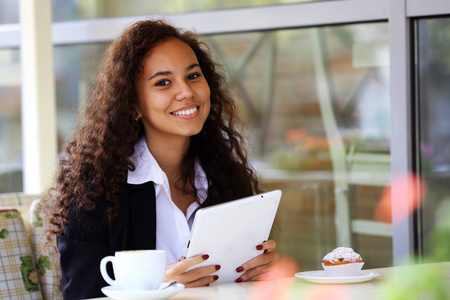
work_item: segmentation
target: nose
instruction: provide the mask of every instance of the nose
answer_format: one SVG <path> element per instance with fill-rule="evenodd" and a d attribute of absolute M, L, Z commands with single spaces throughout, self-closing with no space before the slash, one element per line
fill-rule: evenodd
<path fill-rule="evenodd" d="M 179 88 L 178 92 L 176 96 L 176 100 L 180 101 L 186 99 L 190 99 L 192 98 L 194 93 L 192 88 L 189 84 L 189 83 L 183 81 L 179 84 Z"/>

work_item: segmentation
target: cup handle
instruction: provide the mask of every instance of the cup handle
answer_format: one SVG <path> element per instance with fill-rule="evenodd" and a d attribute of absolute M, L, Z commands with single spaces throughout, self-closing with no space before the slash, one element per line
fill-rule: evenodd
<path fill-rule="evenodd" d="M 108 262 L 111 262 L 114 271 L 115 257 L 113 256 L 108 256 L 106 257 L 105 257 L 101 260 L 100 267 L 101 274 L 103 278 L 106 282 L 112 286 L 117 286 L 119 285 L 117 281 L 118 280 L 113 280 L 109 275 L 106 268 Z"/>

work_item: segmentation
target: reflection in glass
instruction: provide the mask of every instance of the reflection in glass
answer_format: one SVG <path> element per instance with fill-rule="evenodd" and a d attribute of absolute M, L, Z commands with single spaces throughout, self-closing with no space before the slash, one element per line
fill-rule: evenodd
<path fill-rule="evenodd" d="M 15 192 L 19 192 L 23 190 L 22 179 L 22 144 L 21 121 L 21 95 L 20 58 L 18 49 L 0 49 L 0 144 L 0 193 Z"/>
<path fill-rule="evenodd" d="M 449 245 L 446 241 L 450 241 L 450 226 L 447 221 L 450 214 L 450 132 L 449 128 L 450 103 L 449 99 L 450 95 L 450 54 L 448 50 L 450 43 L 450 18 L 419 20 L 417 24 L 418 36 L 417 44 L 418 64 L 417 62 L 419 135 L 418 144 L 418 164 L 417 168 L 426 185 L 425 196 L 422 206 L 422 215 L 421 230 L 424 238 L 423 251 L 425 257 L 432 255 L 437 259 L 446 261 L 450 260 Z"/>

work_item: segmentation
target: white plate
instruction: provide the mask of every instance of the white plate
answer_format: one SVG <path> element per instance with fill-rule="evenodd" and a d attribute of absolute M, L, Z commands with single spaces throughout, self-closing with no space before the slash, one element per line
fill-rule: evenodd
<path fill-rule="evenodd" d="M 113 299 L 118 300 L 158 300 L 167 299 L 177 293 L 184 288 L 184 285 L 178 283 L 166 289 L 160 290 L 153 290 L 133 291 L 125 290 L 110 286 L 103 287 L 101 290 L 105 295 Z M 162 283 L 161 287 L 168 285 L 168 283 Z"/>
<path fill-rule="evenodd" d="M 297 277 L 313 283 L 332 284 L 336 284 L 355 283 L 368 281 L 381 274 L 377 272 L 365 271 L 361 271 L 357 276 L 339 277 L 328 277 L 324 271 L 310 271 L 308 272 L 304 272 L 296 273 L 295 276 Z"/>

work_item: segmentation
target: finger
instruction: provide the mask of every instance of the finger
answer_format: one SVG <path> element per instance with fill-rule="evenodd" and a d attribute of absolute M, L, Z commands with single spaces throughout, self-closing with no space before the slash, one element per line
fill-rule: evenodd
<path fill-rule="evenodd" d="M 252 280 L 258 280 L 258 276 L 265 275 L 266 273 L 271 271 L 271 268 L 272 264 L 268 264 L 264 265 L 261 265 L 254 268 L 248 270 L 241 275 L 236 281 L 237 282 L 244 282 Z"/>
<path fill-rule="evenodd" d="M 216 275 L 212 275 L 210 276 L 206 276 L 192 282 L 190 282 L 186 284 L 185 285 L 186 288 L 197 287 L 206 286 L 213 282 L 218 280 L 220 276 Z"/>
<path fill-rule="evenodd" d="M 209 265 L 211 266 L 199 267 L 201 268 L 196 268 L 185 273 L 176 275 L 177 276 L 172 277 L 172 280 L 176 281 L 179 283 L 188 284 L 213 273 L 218 271 L 220 269 L 220 265 Z"/>
<path fill-rule="evenodd" d="M 184 258 L 179 260 L 179 261 L 169 264 L 166 269 L 166 273 L 164 279 L 164 281 L 176 281 L 178 276 L 186 272 L 186 270 L 202 262 L 203 262 L 209 258 L 209 255 L 205 254 L 204 255 L 200 255 L 188 258 Z"/>
<path fill-rule="evenodd" d="M 273 260 L 272 258 L 269 263 L 261 265 L 259 265 L 253 268 L 251 268 L 247 270 L 242 274 L 237 282 L 246 281 L 262 280 L 262 276 L 263 277 L 267 280 L 271 278 L 270 274 L 277 270 L 280 259 L 280 257 L 279 253 L 275 252 L 271 252 L 270 254 L 262 254 L 265 256 L 273 256 Z"/>
<path fill-rule="evenodd" d="M 247 281 L 262 281 L 262 280 L 266 281 L 269 276 L 270 279 L 270 275 L 267 275 L 271 273 L 271 269 L 269 268 L 268 270 L 262 273 L 256 275 L 246 280 Z"/>
<path fill-rule="evenodd" d="M 278 260 L 279 258 L 279 253 L 275 251 L 271 251 L 273 252 L 267 252 L 260 255 L 246 262 L 235 270 L 239 273 L 241 273 L 259 266 L 266 265 Z"/>
<path fill-rule="evenodd" d="M 193 279 L 189 281 L 197 280 L 195 279 L 197 279 L 211 274 L 220 270 L 220 265 L 209 265 L 211 266 L 207 266 L 193 269 L 181 275 L 191 278 Z"/>
<path fill-rule="evenodd" d="M 204 255 L 199 255 L 188 258 L 181 260 L 176 263 L 175 264 L 173 268 L 175 273 L 183 273 L 188 269 L 202 262 L 203 262 L 209 258 L 209 254 L 202 254 Z"/>
<path fill-rule="evenodd" d="M 273 240 L 269 240 L 257 245 L 256 248 L 258 250 L 266 252 L 270 252 L 274 250 L 276 247 L 276 242 Z"/>
<path fill-rule="evenodd" d="M 172 263 L 171 263 L 167 265 L 167 268 L 173 268 L 176 264 L 185 259 L 187 258 L 183 256 L 177 261 Z"/>

